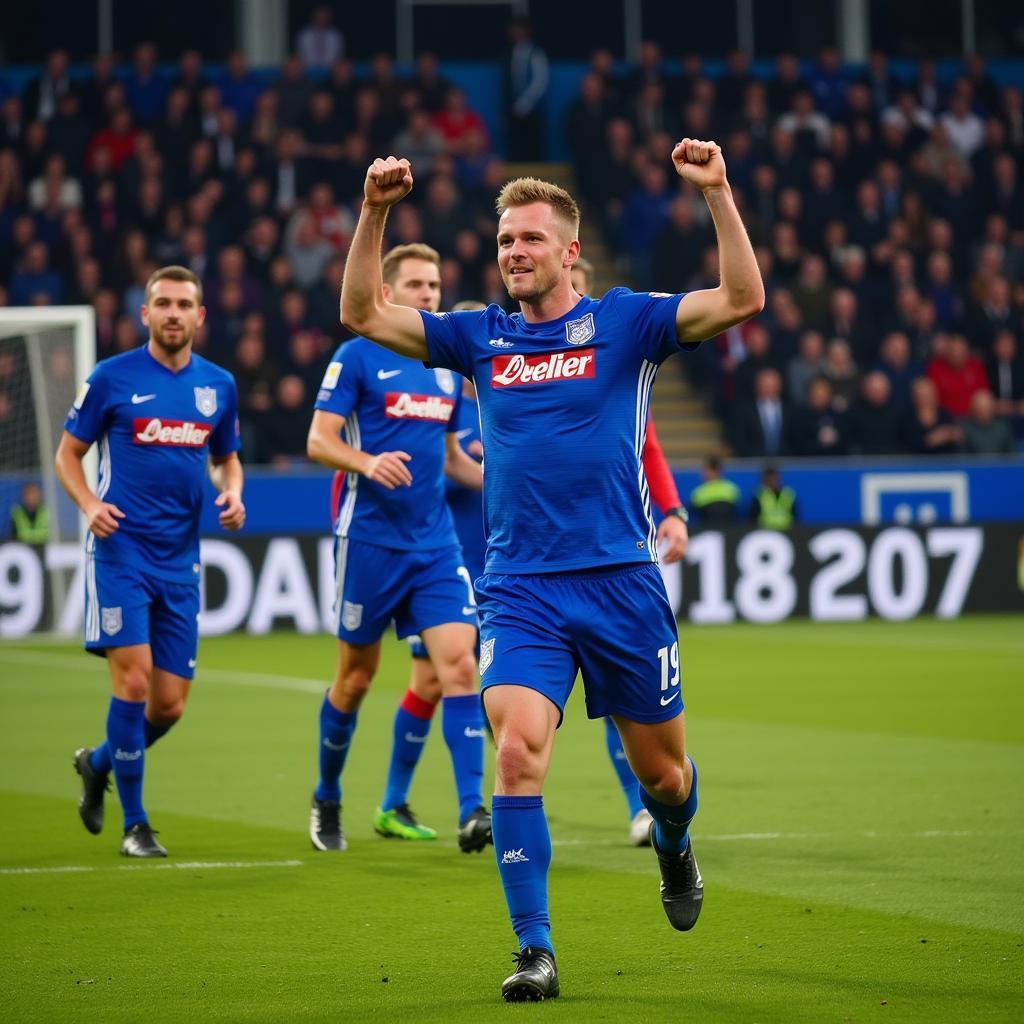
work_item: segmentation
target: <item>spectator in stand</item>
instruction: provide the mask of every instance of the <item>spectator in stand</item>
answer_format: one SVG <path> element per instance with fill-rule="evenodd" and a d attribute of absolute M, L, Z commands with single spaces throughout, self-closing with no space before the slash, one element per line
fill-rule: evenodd
<path fill-rule="evenodd" d="M 737 404 L 734 428 L 734 447 L 740 457 L 771 458 L 786 454 L 789 450 L 790 414 L 782 399 L 782 380 L 778 370 L 765 367 L 755 378 L 755 400 Z"/>
<path fill-rule="evenodd" d="M 534 39 L 529 21 L 522 17 L 512 19 L 507 28 L 508 47 L 505 58 L 506 113 L 508 136 L 508 157 L 513 160 L 535 160 L 541 157 L 543 122 L 543 103 L 550 79 L 547 56 L 543 49 Z"/>
<path fill-rule="evenodd" d="M 904 445 L 911 454 L 924 455 L 947 455 L 956 453 L 962 438 L 962 431 L 950 414 L 939 406 L 937 390 L 934 383 L 926 376 L 913 381 L 911 392 L 911 406 L 902 423 L 902 436 Z"/>
<path fill-rule="evenodd" d="M 831 383 L 826 376 L 813 378 L 808 386 L 806 404 L 794 414 L 791 427 L 791 445 L 795 455 L 820 457 L 846 454 L 846 428 L 843 415 L 836 411 Z"/>
<path fill-rule="evenodd" d="M 851 454 L 864 455 L 886 455 L 898 453 L 902 447 L 900 439 L 900 413 L 892 399 L 889 378 L 880 371 L 872 371 L 865 376 L 862 382 L 860 395 L 852 404 L 846 423 L 849 450 Z"/>
<path fill-rule="evenodd" d="M 961 81 L 955 87 L 949 102 L 949 109 L 940 116 L 939 120 L 950 142 L 964 158 L 970 158 L 981 145 L 984 138 L 984 125 L 980 117 L 972 111 L 969 88 L 965 88 L 965 84 Z"/>
<path fill-rule="evenodd" d="M 732 481 L 725 479 L 722 459 L 717 456 L 709 456 L 704 461 L 702 469 L 702 482 L 690 493 L 689 510 L 697 525 L 712 527 L 728 526 L 738 520 L 740 493 L 739 488 Z"/>
<path fill-rule="evenodd" d="M 884 374 L 889 382 L 892 401 L 898 410 L 905 410 L 910 406 L 912 382 L 918 378 L 924 376 L 924 366 L 912 357 L 910 342 L 903 332 L 890 332 L 883 340 L 878 360 L 872 370 Z"/>
<path fill-rule="evenodd" d="M 1024 361 L 1020 358 L 1018 341 L 1013 331 L 1004 328 L 996 334 L 987 366 L 987 375 L 996 403 L 996 414 L 1009 420 L 1017 436 L 1024 436 Z"/>
<path fill-rule="evenodd" d="M 25 115 L 28 120 L 49 121 L 57 115 L 60 99 L 74 90 L 69 75 L 69 57 L 67 51 L 59 49 L 53 51 L 48 55 L 43 73 L 38 78 L 31 81 L 25 91 L 24 100 Z"/>
<path fill-rule="evenodd" d="M 982 455 L 1015 455 L 1017 450 L 1012 431 L 1007 420 L 996 413 L 996 400 L 989 390 L 978 390 L 971 396 L 968 416 L 962 421 L 962 434 L 961 449 L 965 454 Z"/>
<path fill-rule="evenodd" d="M 438 130 L 449 153 L 456 154 L 460 152 L 467 133 L 474 130 L 483 133 L 484 137 L 488 135 L 485 123 L 479 114 L 468 107 L 464 92 L 457 88 L 450 88 L 446 94 L 443 109 L 433 115 L 433 123 Z"/>
<path fill-rule="evenodd" d="M 9 290 L 9 300 L 12 305 L 21 306 L 38 304 L 37 299 L 41 296 L 45 297 L 45 304 L 52 305 L 58 304 L 62 301 L 64 293 L 64 283 L 58 273 L 49 267 L 49 259 L 46 246 L 41 242 L 35 241 L 28 245 L 21 266 L 10 279 Z"/>
<path fill-rule="evenodd" d="M 996 334 L 1001 330 L 1014 328 L 1014 318 L 1011 303 L 1011 289 L 1008 281 L 1003 275 L 997 275 L 989 282 L 983 299 L 972 307 L 967 317 L 965 326 L 973 344 L 980 350 L 990 351 Z"/>
<path fill-rule="evenodd" d="M 298 33 L 296 40 L 296 49 L 301 62 L 308 69 L 325 70 L 344 55 L 344 35 L 332 24 L 333 14 L 330 4 L 320 4 L 313 9 L 309 24 Z"/>
<path fill-rule="evenodd" d="M 416 71 L 410 83 L 411 90 L 419 97 L 420 107 L 430 114 L 436 113 L 443 107 L 445 95 L 451 87 L 451 83 L 441 75 L 437 55 L 426 50 L 416 56 Z"/>
<path fill-rule="evenodd" d="M 410 113 L 405 127 L 398 133 L 393 142 L 393 151 L 401 153 L 416 169 L 416 173 L 423 178 L 428 178 L 433 172 L 436 161 L 445 151 L 445 143 L 440 133 L 432 121 L 429 113 L 424 109 L 416 109 Z"/>
<path fill-rule="evenodd" d="M 282 467 L 306 462 L 306 439 L 309 423 L 309 417 L 306 398 L 306 388 L 301 378 L 294 375 L 286 375 L 278 381 L 275 393 L 275 402 L 266 418 L 266 433 L 269 449 L 273 454 L 271 460 L 272 464 Z"/>
<path fill-rule="evenodd" d="M 243 51 L 236 51 L 229 55 L 226 64 L 226 71 L 219 84 L 223 104 L 235 113 L 239 125 L 247 125 L 252 115 L 257 98 L 262 91 L 262 87 L 248 67 L 246 56 Z"/>
<path fill-rule="evenodd" d="M 266 421 L 273 407 L 278 375 L 273 362 L 268 359 L 264 342 L 257 332 L 247 331 L 240 339 L 229 367 L 237 382 L 239 394 L 239 422 L 241 439 L 250 460 L 257 463 L 269 461 L 270 454 L 266 439 Z"/>
<path fill-rule="evenodd" d="M 826 367 L 824 338 L 820 331 L 809 330 L 801 332 L 798 353 L 789 360 L 786 367 L 786 393 L 792 406 L 801 407 L 806 405 L 809 384 L 813 379 L 824 375 Z"/>
<path fill-rule="evenodd" d="M 137 134 L 129 111 L 125 108 L 118 108 L 111 117 L 108 127 L 96 133 L 90 141 L 85 157 L 87 169 L 95 171 L 103 165 L 103 158 L 99 154 L 100 150 L 106 151 L 110 170 L 116 173 L 134 152 Z"/>
<path fill-rule="evenodd" d="M 642 281 L 650 279 L 652 267 L 651 258 L 655 241 L 668 219 L 671 196 L 666 170 L 661 166 L 649 162 L 641 169 L 639 186 L 626 197 L 621 218 L 618 227 L 623 248 L 629 253 L 634 280 Z"/>
<path fill-rule="evenodd" d="M 927 374 L 936 386 L 938 401 L 942 409 L 955 417 L 965 417 L 969 410 L 971 397 L 979 390 L 989 390 L 989 384 L 983 363 L 971 353 L 966 337 L 960 334 L 953 334 L 944 343 L 937 347 L 934 358 L 928 363 Z"/>
<path fill-rule="evenodd" d="M 744 350 L 742 360 L 738 363 L 734 375 L 733 397 L 739 402 L 749 402 L 755 399 L 757 378 L 763 369 L 779 370 L 778 362 L 772 351 L 771 336 L 763 323 L 753 319 L 740 327 Z"/>
<path fill-rule="evenodd" d="M 151 43 L 141 43 L 135 50 L 133 58 L 133 69 L 125 84 L 126 98 L 137 123 L 148 126 L 155 121 L 163 108 L 167 96 L 168 88 L 167 83 L 157 68 L 157 48 Z"/>
<path fill-rule="evenodd" d="M 826 348 L 826 362 L 824 374 L 831 387 L 833 407 L 840 413 L 845 413 L 859 391 L 859 372 L 849 344 L 841 338 L 833 338 Z"/>

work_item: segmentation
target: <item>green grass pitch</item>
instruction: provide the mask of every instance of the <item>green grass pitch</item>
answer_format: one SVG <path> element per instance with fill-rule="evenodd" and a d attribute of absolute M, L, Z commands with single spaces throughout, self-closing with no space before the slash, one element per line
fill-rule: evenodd
<path fill-rule="evenodd" d="M 70 646 L 0 643 L 0 1015 L 5 1022 L 230 1021 L 492 1021 L 531 1016 L 563 1021 L 884 1022 L 1021 1021 L 1024 1016 L 1024 628 L 1020 619 L 993 617 L 894 624 L 682 627 L 682 645 L 690 747 L 701 772 L 701 808 L 693 832 L 707 890 L 703 917 L 692 934 L 673 933 L 662 915 L 653 854 L 627 845 L 625 805 L 605 753 L 601 724 L 586 721 L 577 692 L 559 735 L 545 797 L 555 847 L 550 900 L 564 996 L 545 1006 L 504 1006 L 498 996 L 514 948 L 492 852 L 465 857 L 454 844 L 455 806 L 450 767 L 437 722 L 413 787 L 412 805 L 443 837 L 434 844 L 407 845 L 374 837 L 369 820 L 383 788 L 392 712 L 409 670 L 404 647 L 389 641 L 376 687 L 364 706 L 345 778 L 345 823 L 351 849 L 338 857 L 313 852 L 305 832 L 314 775 L 318 694 L 334 669 L 333 639 L 286 634 L 206 640 L 187 716 L 147 757 L 146 805 L 172 856 L 167 863 L 128 863 L 118 856 L 119 813 L 112 800 L 103 836 L 90 837 L 78 822 L 71 751 L 101 737 L 108 690 L 104 665 Z"/>

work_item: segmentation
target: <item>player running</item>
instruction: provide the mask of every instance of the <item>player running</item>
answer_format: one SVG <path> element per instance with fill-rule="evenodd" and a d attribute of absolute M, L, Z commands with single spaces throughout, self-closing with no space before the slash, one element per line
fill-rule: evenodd
<path fill-rule="evenodd" d="M 667 565 L 677 562 L 684 556 L 688 542 L 688 514 L 680 499 L 673 477 L 659 442 L 652 418 L 648 416 L 642 459 L 644 471 L 653 502 L 664 517 L 658 527 L 656 547 L 662 564 Z M 643 804 L 638 780 L 630 767 L 621 738 L 612 718 L 604 717 L 606 748 L 626 800 L 630 820 L 628 837 L 634 846 L 645 847 L 651 844 L 651 814 Z M 572 289 L 580 296 L 590 296 L 593 285 L 593 265 L 583 257 L 578 257 L 571 270 Z"/>
<path fill-rule="evenodd" d="M 185 267 L 170 266 L 157 270 L 147 282 L 141 315 L 150 332 L 147 345 L 98 363 L 69 411 L 55 461 L 58 479 L 89 521 L 86 548 L 85 649 L 107 658 L 113 689 L 106 725 L 106 742 L 76 751 L 73 765 L 83 781 L 78 813 L 89 832 L 99 834 L 104 823 L 104 797 L 112 771 L 125 818 L 121 854 L 133 857 L 167 857 L 167 851 L 156 839 L 142 801 L 145 751 L 181 718 L 195 672 L 200 602 L 199 525 L 207 465 L 218 491 L 219 521 L 226 530 L 237 530 L 244 524 L 243 473 L 238 456 L 237 390 L 232 374 L 192 352 L 193 336 L 205 317 L 200 280 Z M 93 442 L 99 445 L 99 484 L 95 494 L 86 483 L 82 461 Z"/>
<path fill-rule="evenodd" d="M 651 387 L 661 361 L 754 315 L 763 307 L 764 291 L 756 260 L 729 189 L 723 157 L 716 143 L 683 139 L 671 154 L 678 174 L 704 192 L 718 235 L 722 281 L 718 287 L 676 296 L 614 289 L 600 301 L 580 297 L 571 287 L 571 268 L 579 253 L 577 204 L 563 189 L 531 178 L 510 182 L 499 195 L 498 262 L 510 295 L 523 311 L 510 316 L 494 305 L 481 313 L 434 314 L 395 306 L 383 294 L 379 254 L 388 209 L 413 187 L 409 162 L 392 157 L 373 161 L 364 183 L 364 202 L 349 255 L 340 308 L 345 325 L 409 358 L 427 360 L 477 380 L 487 470 L 484 497 L 488 546 L 486 571 L 476 587 L 481 614 L 481 674 L 485 705 L 498 745 L 492 824 L 499 871 L 520 949 L 516 970 L 501 986 L 507 1002 L 551 998 L 560 993 L 546 898 L 551 846 L 541 794 L 556 731 L 578 667 L 582 674 L 589 717 L 613 716 L 653 821 L 652 838 L 661 873 L 661 900 L 672 927 L 684 931 L 696 925 L 704 892 L 688 830 L 697 808 L 696 770 L 686 754 L 676 625 L 659 570 L 641 455 Z"/>
<path fill-rule="evenodd" d="M 307 444 L 310 457 L 347 475 L 335 529 L 336 603 L 339 656 L 336 676 L 322 703 L 320 716 L 319 779 L 313 795 L 309 836 L 316 850 L 343 851 L 347 845 L 341 824 L 341 775 L 354 732 L 358 709 L 378 668 L 382 633 L 393 618 L 399 638 L 420 634 L 437 674 L 442 695 L 442 727 L 453 763 L 459 807 L 457 840 L 464 852 L 482 848 L 491 840 L 491 822 L 482 800 L 484 721 L 476 682 L 477 604 L 444 497 L 446 474 L 464 487 L 481 489 L 481 466 L 459 448 L 457 434 L 461 397 L 458 381 L 448 368 L 432 369 L 358 337 L 338 348 L 321 383 Z M 380 835 L 411 840 L 436 839 L 436 831 L 420 824 L 406 802 L 409 780 L 438 698 L 408 690 L 396 715 L 395 740 L 388 790 L 373 820 Z M 395 247 L 383 261 L 383 289 L 389 303 L 434 314 L 440 303 L 440 258 L 434 249 L 420 244 Z"/>

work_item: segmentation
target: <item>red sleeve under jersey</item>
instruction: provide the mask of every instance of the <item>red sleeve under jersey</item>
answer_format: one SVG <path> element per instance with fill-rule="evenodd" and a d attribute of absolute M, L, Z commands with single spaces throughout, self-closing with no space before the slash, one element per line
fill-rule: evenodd
<path fill-rule="evenodd" d="M 663 514 L 668 509 L 682 504 L 671 472 L 657 438 L 653 420 L 648 419 L 646 437 L 642 455 L 642 460 L 652 499 L 657 507 Z"/>
<path fill-rule="evenodd" d="M 346 474 L 342 471 L 336 471 L 332 479 L 330 498 L 331 520 L 332 526 L 337 520 L 340 504 L 341 493 L 345 482 Z"/>

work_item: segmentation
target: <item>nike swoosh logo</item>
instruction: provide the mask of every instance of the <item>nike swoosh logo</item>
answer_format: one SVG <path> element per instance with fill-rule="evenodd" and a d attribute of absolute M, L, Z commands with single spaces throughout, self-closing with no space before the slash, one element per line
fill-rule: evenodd
<path fill-rule="evenodd" d="M 131 403 L 135 405 L 143 403 L 153 399 L 158 396 L 155 394 L 151 394 L 141 395 L 133 393 L 131 397 Z"/>
<path fill-rule="evenodd" d="M 188 667 L 193 669 L 196 665 L 196 659 L 189 659 L 188 663 Z"/>
<path fill-rule="evenodd" d="M 473 428 L 466 428 L 456 432 L 456 436 L 457 440 L 462 440 L 468 436 L 473 433 Z"/>
<path fill-rule="evenodd" d="M 477 608 L 473 606 L 463 606 L 462 610 L 462 614 L 467 616 L 470 615 L 475 615 L 477 611 Z"/>
<path fill-rule="evenodd" d="M 340 744 L 336 744 L 324 737 L 323 743 L 327 748 L 336 751 L 342 751 L 346 749 L 348 745 L 348 742 L 344 742 Z"/>
<path fill-rule="evenodd" d="M 666 706 L 671 703 L 674 699 L 678 697 L 680 691 L 676 690 L 669 698 L 662 697 L 660 701 L 662 707 Z"/>
<path fill-rule="evenodd" d="M 380 381 L 386 380 L 401 374 L 402 370 L 394 370 L 390 371 L 378 370 L 377 377 Z"/>

